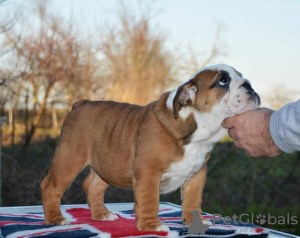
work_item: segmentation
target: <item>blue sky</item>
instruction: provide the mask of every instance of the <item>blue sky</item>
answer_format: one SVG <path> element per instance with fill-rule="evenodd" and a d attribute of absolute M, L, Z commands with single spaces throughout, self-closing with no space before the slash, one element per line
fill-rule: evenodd
<path fill-rule="evenodd" d="M 216 24 L 221 24 L 225 26 L 222 36 L 222 43 L 226 56 L 213 63 L 224 63 L 232 65 L 251 81 L 255 89 L 262 94 L 270 91 L 274 85 L 282 84 L 291 90 L 297 91 L 300 99 L 300 75 L 299 71 L 300 39 L 300 0 L 253 0 L 249 1 L 233 0 L 156 0 L 153 6 L 160 11 L 154 19 L 154 23 L 167 38 L 168 47 L 185 49 L 189 43 L 199 52 L 204 52 L 210 50 L 214 34 Z M 115 6 L 121 1 L 113 0 L 54 0 L 53 7 L 67 16 L 73 11 L 74 17 L 83 18 L 92 25 L 94 22 L 113 21 L 117 11 Z M 130 6 L 137 1 L 123 0 L 126 5 Z"/>

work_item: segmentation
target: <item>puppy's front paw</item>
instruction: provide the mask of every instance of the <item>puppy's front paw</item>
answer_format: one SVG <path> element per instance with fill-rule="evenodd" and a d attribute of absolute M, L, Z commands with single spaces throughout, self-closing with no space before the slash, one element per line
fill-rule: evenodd
<path fill-rule="evenodd" d="M 105 219 L 103 220 L 108 221 L 118 220 L 119 218 L 117 215 L 111 212 L 107 212 L 109 213 L 105 214 Z"/>
<path fill-rule="evenodd" d="M 62 217 L 57 217 L 53 219 L 47 220 L 45 223 L 48 225 L 68 225 L 72 224 L 68 221 L 68 219 L 61 216 Z"/>
<path fill-rule="evenodd" d="M 213 223 L 208 220 L 203 218 L 201 209 L 191 209 L 193 210 L 188 210 L 183 212 L 182 217 L 183 223 L 188 226 L 190 226 L 191 225 L 193 221 L 198 221 L 200 219 L 204 225 L 213 225 L 211 224 Z"/>
<path fill-rule="evenodd" d="M 212 225 L 214 224 L 210 221 L 206 219 L 203 219 L 201 220 L 204 225 Z"/>
<path fill-rule="evenodd" d="M 155 222 L 151 221 L 153 222 L 139 222 L 139 220 L 137 226 L 138 230 L 143 231 L 170 231 L 168 227 L 169 226 L 167 226 L 163 224 L 159 221 L 159 220 Z"/>
<path fill-rule="evenodd" d="M 155 231 L 170 231 L 169 227 L 165 225 L 161 225 L 157 227 L 156 227 Z"/>
<path fill-rule="evenodd" d="M 191 212 L 187 212 L 182 214 L 185 214 L 183 215 L 182 216 L 182 220 L 185 225 L 190 226 L 188 225 L 192 224 L 193 216 Z"/>
<path fill-rule="evenodd" d="M 117 220 L 120 218 L 117 215 L 109 211 L 108 212 L 95 215 L 92 216 L 93 221 L 94 220 L 103 221 L 110 221 Z"/>

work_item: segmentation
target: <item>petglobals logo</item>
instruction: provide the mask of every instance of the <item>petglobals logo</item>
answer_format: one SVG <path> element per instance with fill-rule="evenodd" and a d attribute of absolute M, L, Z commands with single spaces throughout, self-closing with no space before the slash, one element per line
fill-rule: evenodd
<path fill-rule="evenodd" d="M 255 223 L 262 226 L 267 225 L 276 225 L 274 224 L 283 225 L 296 225 L 298 224 L 298 220 L 297 216 L 292 216 L 288 213 L 284 216 L 272 216 L 269 212 L 267 215 L 263 214 L 253 215 L 255 214 L 242 214 L 238 217 L 235 213 L 232 217 L 228 216 L 222 217 L 222 215 L 218 214 L 213 214 L 213 224 L 214 224 L 219 221 L 223 220 L 223 223 L 227 225 L 233 224 L 237 225 L 240 223 L 246 225 L 250 223 Z"/>
<path fill-rule="evenodd" d="M 297 225 L 298 223 L 297 216 L 290 216 L 290 215 L 288 212 L 286 216 L 277 216 L 279 217 L 272 216 L 269 212 L 267 215 L 261 214 L 256 215 L 256 217 L 255 222 L 260 225 L 268 224 L 269 225 L 279 224 L 280 225 Z"/>

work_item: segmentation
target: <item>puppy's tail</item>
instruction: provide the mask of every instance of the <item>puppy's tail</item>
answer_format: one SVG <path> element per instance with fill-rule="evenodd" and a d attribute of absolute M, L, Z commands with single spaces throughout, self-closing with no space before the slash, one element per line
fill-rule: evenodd
<path fill-rule="evenodd" d="M 91 101 L 89 100 L 80 100 L 76 102 L 75 102 L 72 107 L 72 110 L 76 109 L 85 104 Z"/>

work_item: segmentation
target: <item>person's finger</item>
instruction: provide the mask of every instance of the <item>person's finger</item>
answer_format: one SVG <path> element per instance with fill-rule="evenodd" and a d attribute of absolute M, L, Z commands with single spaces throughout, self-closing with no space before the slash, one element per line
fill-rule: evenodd
<path fill-rule="evenodd" d="M 236 147 L 241 148 L 242 148 L 240 144 L 237 140 L 233 140 L 235 141 L 233 142 Z"/>
<path fill-rule="evenodd" d="M 233 128 L 234 126 L 235 117 L 228 117 L 230 118 L 226 118 L 222 123 L 222 126 L 227 129 Z"/>
<path fill-rule="evenodd" d="M 230 137 L 231 138 L 235 140 L 237 139 L 235 135 L 235 131 L 233 127 L 232 129 L 230 129 L 228 130 L 228 134 Z"/>
<path fill-rule="evenodd" d="M 269 108 L 263 107 L 260 108 L 258 108 L 257 111 L 264 111 L 272 113 L 275 111 Z"/>

